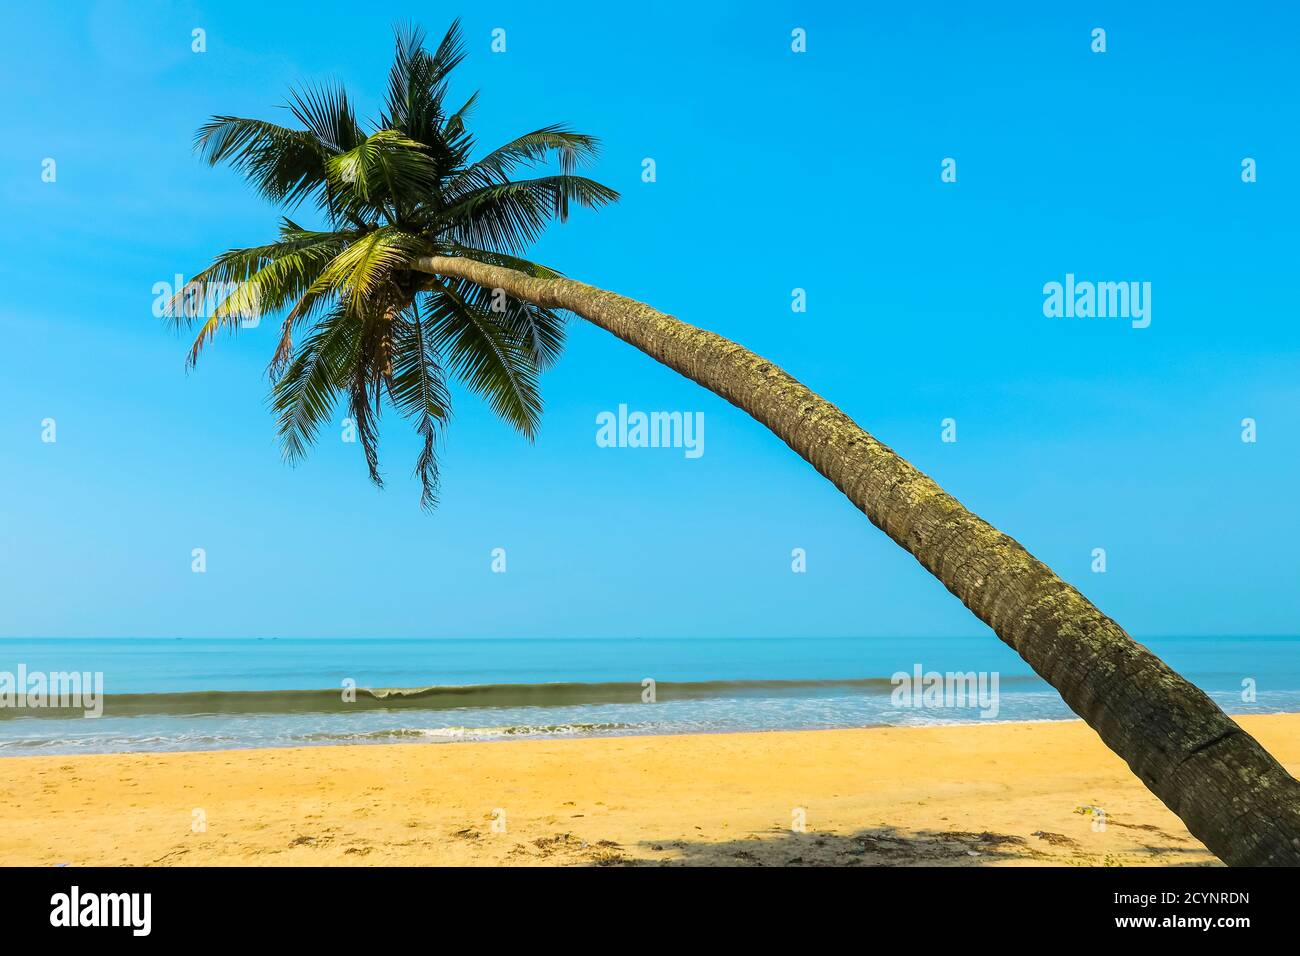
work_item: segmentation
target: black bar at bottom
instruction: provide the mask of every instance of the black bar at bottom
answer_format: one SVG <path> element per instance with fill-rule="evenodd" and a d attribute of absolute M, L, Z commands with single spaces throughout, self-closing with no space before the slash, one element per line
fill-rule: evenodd
<path fill-rule="evenodd" d="M 1294 872 L 1211 868 L 1163 869 L 978 868 L 708 869 L 654 868 L 476 869 L 358 868 L 0 869 L 0 904 L 7 943 L 31 936 L 170 940 L 362 944 L 414 934 L 468 929 L 482 940 L 522 939 L 534 945 L 557 931 L 572 941 L 598 930 L 681 946 L 684 921 L 732 940 L 765 936 L 777 923 L 794 932 L 839 928 L 864 934 L 863 942 L 889 937 L 975 942 L 986 932 L 1013 933 L 1044 929 L 1071 941 L 1101 937 L 1174 938 L 1196 933 L 1222 943 L 1255 931 L 1279 933 L 1295 926 Z"/>

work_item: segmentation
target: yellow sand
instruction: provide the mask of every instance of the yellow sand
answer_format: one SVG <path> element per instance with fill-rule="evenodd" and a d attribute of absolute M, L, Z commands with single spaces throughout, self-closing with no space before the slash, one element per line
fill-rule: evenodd
<path fill-rule="evenodd" d="M 580 864 L 603 863 L 1063 865 L 1205 864 L 1214 860 L 1082 722 L 920 728 L 333 747 L 168 754 L 6 758 L 0 761 L 0 863 L 28 865 L 353 864 Z M 1300 715 L 1244 717 L 1240 722 L 1295 773 L 1300 772 Z M 1077 807 L 1103 807 L 1105 828 Z M 807 832 L 792 831 L 802 807 Z"/>

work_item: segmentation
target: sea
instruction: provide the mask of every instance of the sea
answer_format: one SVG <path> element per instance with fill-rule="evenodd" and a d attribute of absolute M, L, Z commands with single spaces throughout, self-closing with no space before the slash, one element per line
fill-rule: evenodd
<path fill-rule="evenodd" d="M 792 730 L 1073 719 L 1060 696 L 1013 652 L 991 635 L 969 637 L 533 639 L 194 639 L 186 638 L 0 639 L 0 756 L 197 750 L 405 742 L 447 743 L 481 740 Z M 1173 637 L 1143 639 L 1145 644 L 1232 714 L 1300 711 L 1300 636 Z M 83 675 L 90 690 L 102 679 L 102 697 L 59 701 L 17 693 L 71 672 Z"/>

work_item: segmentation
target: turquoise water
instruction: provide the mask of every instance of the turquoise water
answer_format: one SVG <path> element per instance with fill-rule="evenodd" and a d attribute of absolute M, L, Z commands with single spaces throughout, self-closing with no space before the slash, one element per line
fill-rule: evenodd
<path fill-rule="evenodd" d="M 100 672 L 103 676 L 103 716 L 88 719 L 76 711 L 0 705 L 0 754 L 184 750 L 408 740 L 443 741 L 518 737 L 707 732 L 927 724 L 996 720 L 1066 719 L 1072 716 L 1057 694 L 1016 655 L 991 636 L 959 638 L 504 640 L 208 640 L 176 639 L 0 640 L 0 673 Z M 1300 637 L 1168 637 L 1143 641 L 1231 713 L 1300 711 Z M 891 675 L 919 668 L 926 672 L 957 672 L 996 677 L 996 705 L 958 698 L 902 707 L 892 695 Z M 1255 681 L 1255 700 L 1243 700 L 1243 679 Z M 654 702 L 646 702 L 646 678 L 654 680 Z"/>

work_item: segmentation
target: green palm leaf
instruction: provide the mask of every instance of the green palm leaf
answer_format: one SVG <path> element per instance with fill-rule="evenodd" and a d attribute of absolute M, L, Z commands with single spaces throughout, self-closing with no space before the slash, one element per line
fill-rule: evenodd
<path fill-rule="evenodd" d="M 393 331 L 393 372 L 388 387 L 390 398 L 397 411 L 412 419 L 423 440 L 422 448 L 415 467 L 415 474 L 420 479 L 422 488 L 421 504 L 424 508 L 436 506 L 439 478 L 436 450 L 436 439 L 450 417 L 450 400 L 439 355 L 434 347 L 417 303 L 401 316 Z"/>
<path fill-rule="evenodd" d="M 460 283 L 449 280 L 437 280 L 434 288 L 428 295 L 426 309 L 430 317 L 429 330 L 434 347 L 445 359 L 449 370 L 473 391 L 482 396 L 496 413 L 531 440 L 539 425 L 542 403 L 538 389 L 538 367 L 526 345 L 495 319 L 494 315 L 461 294 Z"/>
<path fill-rule="evenodd" d="M 386 214 L 391 221 L 399 220 L 406 204 L 413 199 L 417 202 L 435 188 L 438 176 L 433 159 L 425 148 L 396 130 L 386 129 L 376 132 L 351 149 L 331 157 L 326 164 L 337 204 L 364 218 L 371 212 Z"/>
<path fill-rule="evenodd" d="M 575 132 L 560 124 L 555 124 L 521 136 L 488 154 L 464 169 L 448 187 L 449 193 L 460 194 L 474 189 L 508 182 L 511 173 L 520 165 L 532 166 L 546 161 L 553 154 L 558 156 L 561 172 L 566 175 L 572 175 L 580 165 L 594 161 L 599 152 L 596 138 Z"/>
<path fill-rule="evenodd" d="M 358 324 L 355 317 L 340 305 L 329 312 L 302 345 L 295 356 L 272 386 L 271 405 L 277 416 L 278 432 L 285 457 L 291 461 L 301 460 L 315 441 L 319 428 L 331 415 L 357 356 Z"/>
<path fill-rule="evenodd" d="M 289 209 L 309 199 L 326 221 L 318 231 L 283 218 L 277 241 L 223 252 L 193 281 L 226 287 L 219 301 L 201 315 L 172 314 L 174 324 L 199 327 L 189 364 L 221 329 L 238 329 L 246 311 L 282 315 L 271 364 L 271 401 L 285 457 L 294 462 L 304 456 L 340 402 L 345 402 L 373 480 L 379 484 L 379 423 L 386 405 L 411 422 L 423 441 L 415 468 L 425 508 L 435 506 L 438 490 L 437 445 L 450 419 L 449 378 L 484 398 L 493 411 L 531 440 L 538 432 L 542 407 L 538 378 L 563 350 L 565 323 L 560 313 L 463 280 L 435 279 L 412 266 L 427 256 L 459 256 L 541 277 L 559 275 L 523 255 L 552 221 L 566 219 L 573 205 L 598 208 L 618 199 L 616 191 L 575 173 L 598 156 L 597 140 L 560 124 L 539 127 L 474 160 L 475 140 L 468 127 L 478 96 L 449 101 L 450 78 L 467 53 L 457 21 L 431 50 L 417 27 L 399 27 L 384 105 L 372 133 L 363 132 L 346 91 L 333 84 L 301 86 L 290 92 L 287 107 L 298 128 L 247 118 L 214 115 L 196 134 L 196 147 L 205 162 L 228 164 L 243 173 L 260 196 Z M 558 164 L 558 172 L 513 179 L 518 169 Z"/>
<path fill-rule="evenodd" d="M 230 116 L 215 116 L 197 131 L 195 145 L 203 159 L 213 166 L 225 162 L 244 173 L 260 195 L 272 202 L 292 208 L 305 198 L 322 196 L 325 191 L 325 161 L 328 153 L 309 131 L 288 129 L 262 120 Z"/>
<path fill-rule="evenodd" d="M 460 198 L 439 216 L 445 226 L 442 236 L 459 243 L 518 252 L 535 243 L 552 218 L 567 220 L 571 202 L 596 209 L 618 199 L 617 192 L 593 180 L 578 176 L 560 175 L 503 183 L 479 188 Z"/>

